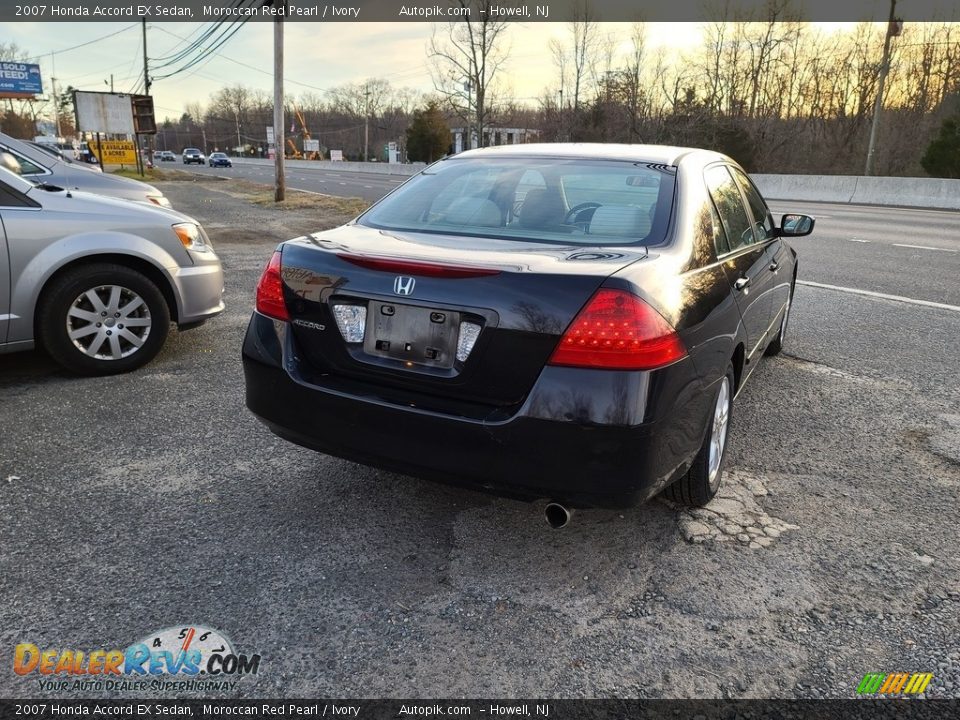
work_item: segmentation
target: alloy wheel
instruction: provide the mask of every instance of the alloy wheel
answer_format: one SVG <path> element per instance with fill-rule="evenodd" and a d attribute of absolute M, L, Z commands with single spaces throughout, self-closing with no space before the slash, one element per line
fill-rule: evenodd
<path fill-rule="evenodd" d="M 152 321 L 149 307 L 139 295 L 128 288 L 117 285 L 101 285 L 85 291 L 74 300 L 67 311 L 66 330 L 69 338 L 75 347 L 84 354 L 98 360 L 117 360 L 134 354 L 143 346 L 151 331 Z"/>
<path fill-rule="evenodd" d="M 715 407 L 711 432 L 708 465 L 708 479 L 711 489 L 715 490 L 719 483 L 720 469 L 726 442 L 730 409 L 730 384 L 729 377 L 725 376 L 722 380 Z"/>

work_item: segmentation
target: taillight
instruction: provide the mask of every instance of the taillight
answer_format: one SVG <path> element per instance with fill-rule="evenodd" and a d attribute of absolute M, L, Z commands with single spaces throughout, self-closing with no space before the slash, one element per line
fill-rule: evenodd
<path fill-rule="evenodd" d="M 275 251 L 264 271 L 258 283 L 256 290 L 256 310 L 262 314 L 283 321 L 289 321 L 289 315 L 285 304 L 283 292 L 283 283 L 281 275 L 281 251 Z"/>
<path fill-rule="evenodd" d="M 634 370 L 649 370 L 673 363 L 686 355 L 686 349 L 676 332 L 659 313 L 637 296 L 622 290 L 600 289 L 579 313 L 563 335 L 548 364 L 563 366 Z"/>

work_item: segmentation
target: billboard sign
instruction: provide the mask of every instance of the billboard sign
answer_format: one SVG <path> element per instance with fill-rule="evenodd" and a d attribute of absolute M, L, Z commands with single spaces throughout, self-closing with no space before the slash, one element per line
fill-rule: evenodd
<path fill-rule="evenodd" d="M 131 95 L 106 93 L 78 91 L 74 93 L 77 124 L 79 130 L 87 132 L 131 135 L 135 133 Z"/>
<path fill-rule="evenodd" d="M 0 62 L 0 95 L 6 94 L 23 95 L 41 95 L 43 91 L 39 65 L 13 62 Z"/>
<path fill-rule="evenodd" d="M 136 164 L 136 148 L 133 141 L 110 141 L 104 140 L 98 143 L 94 142 L 87 143 L 90 149 L 100 162 L 101 165 L 120 164 Z M 102 147 L 103 157 L 100 157 L 100 150 Z"/>

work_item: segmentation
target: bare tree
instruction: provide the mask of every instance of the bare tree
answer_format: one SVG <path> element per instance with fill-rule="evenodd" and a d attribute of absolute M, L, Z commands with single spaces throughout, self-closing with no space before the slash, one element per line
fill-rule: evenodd
<path fill-rule="evenodd" d="M 456 0 L 464 20 L 450 22 L 444 33 L 435 28 L 427 49 L 433 62 L 432 72 L 435 88 L 457 116 L 473 127 L 481 147 L 485 145 L 485 130 L 491 125 L 491 117 L 496 105 L 494 91 L 496 75 L 508 57 L 509 49 L 504 45 L 507 22 L 490 19 L 495 15 L 491 11 L 497 4 L 495 0 Z"/>
<path fill-rule="evenodd" d="M 570 29 L 573 42 L 572 54 L 573 76 L 573 93 L 572 106 L 575 113 L 579 108 L 581 96 L 598 44 L 597 31 L 598 27 L 592 5 L 591 0 L 574 0 Z"/>

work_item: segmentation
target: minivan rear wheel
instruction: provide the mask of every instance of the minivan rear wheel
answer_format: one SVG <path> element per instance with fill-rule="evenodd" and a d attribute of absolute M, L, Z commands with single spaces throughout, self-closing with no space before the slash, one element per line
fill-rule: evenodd
<path fill-rule="evenodd" d="M 688 472 L 663 492 L 664 497 L 677 503 L 696 507 L 706 505 L 716 494 L 720 486 L 726 454 L 735 388 L 734 370 L 732 364 L 728 364 L 726 375 L 718 382 L 705 439 Z"/>
<path fill-rule="evenodd" d="M 38 338 L 42 346 L 55 361 L 70 372 L 83 375 L 103 375 L 127 372 L 141 367 L 154 358 L 161 348 L 169 331 L 170 317 L 166 301 L 157 286 L 143 274 L 125 266 L 107 263 L 77 266 L 58 277 L 46 291 L 38 311 Z"/>

